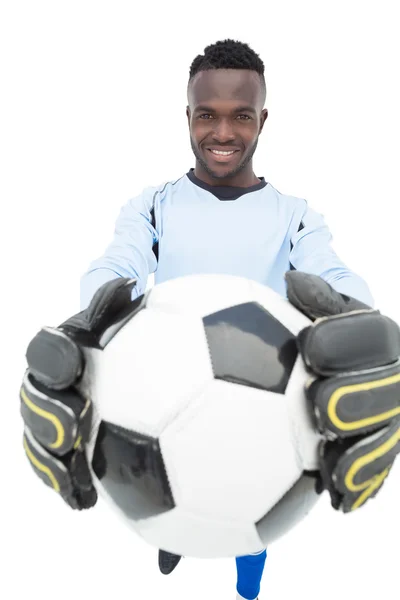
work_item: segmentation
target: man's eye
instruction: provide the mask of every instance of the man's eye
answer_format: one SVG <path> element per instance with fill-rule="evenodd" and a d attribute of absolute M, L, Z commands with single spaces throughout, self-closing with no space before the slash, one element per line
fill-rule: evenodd
<path fill-rule="evenodd" d="M 213 116 L 208 113 L 205 113 L 201 115 L 200 114 L 199 118 L 205 120 L 210 120 L 209 118 L 205 118 L 208 117 L 213 118 L 211 117 Z M 238 115 L 238 118 L 241 117 L 240 121 L 241 120 L 249 120 L 252 118 L 247 115 L 241 114 L 243 115 Z"/>

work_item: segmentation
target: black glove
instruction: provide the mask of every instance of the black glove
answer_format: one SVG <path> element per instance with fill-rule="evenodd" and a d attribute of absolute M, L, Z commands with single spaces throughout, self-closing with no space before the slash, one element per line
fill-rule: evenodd
<path fill-rule="evenodd" d="M 313 321 L 313 325 L 301 331 L 298 337 L 298 346 L 311 378 L 306 387 L 306 396 L 317 428 L 323 437 L 319 450 L 319 476 L 318 491 L 329 490 L 332 506 L 346 513 L 361 507 L 369 499 L 377 494 L 390 471 L 396 456 L 400 451 L 400 329 L 394 321 L 356 300 L 337 292 L 320 277 L 295 271 L 286 273 L 288 300 Z"/>
<path fill-rule="evenodd" d="M 57 328 L 44 328 L 30 342 L 26 355 L 28 366 L 20 392 L 21 412 L 25 425 L 23 444 L 27 455 L 35 472 L 46 484 L 55 489 L 73 509 L 83 509 L 93 507 L 98 499 L 93 483 L 84 447 L 90 439 L 93 414 L 91 399 L 82 395 L 77 388 L 83 376 L 85 367 L 85 353 L 92 348 L 102 348 L 111 326 L 114 333 L 135 311 L 141 299 L 132 302 L 131 295 L 136 280 L 119 278 L 105 284 L 97 292 L 88 308 L 69 319 Z"/>

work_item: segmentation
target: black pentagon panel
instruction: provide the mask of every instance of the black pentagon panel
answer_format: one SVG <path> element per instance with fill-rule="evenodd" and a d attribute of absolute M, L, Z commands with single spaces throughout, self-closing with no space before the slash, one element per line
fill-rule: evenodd
<path fill-rule="evenodd" d="M 106 491 L 128 518 L 135 520 L 153 517 L 172 509 L 175 505 L 171 489 L 168 480 L 158 440 L 154 438 L 131 431 L 107 422 L 101 422 L 93 456 L 92 465 L 94 471 Z"/>
<path fill-rule="evenodd" d="M 287 329 L 273 316 L 259 304 L 255 302 L 250 302 L 230 307 L 206 316 L 203 320 L 215 378 L 278 393 L 284 394 L 298 354 L 295 336 Z"/>

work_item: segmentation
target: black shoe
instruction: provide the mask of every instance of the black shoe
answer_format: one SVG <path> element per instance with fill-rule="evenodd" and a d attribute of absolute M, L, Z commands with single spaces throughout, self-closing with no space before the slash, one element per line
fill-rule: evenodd
<path fill-rule="evenodd" d="M 173 571 L 180 561 L 182 557 L 178 555 L 161 550 L 159 550 L 158 560 L 159 568 L 162 574 L 167 575 Z"/>

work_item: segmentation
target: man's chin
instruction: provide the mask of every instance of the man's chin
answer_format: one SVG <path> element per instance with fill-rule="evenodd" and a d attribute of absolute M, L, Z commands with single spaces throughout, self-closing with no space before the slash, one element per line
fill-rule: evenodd
<path fill-rule="evenodd" d="M 216 171 L 212 169 L 208 169 L 208 174 L 214 179 L 219 180 L 223 180 L 231 177 L 235 175 L 235 171 L 224 170 L 226 171 L 224 172 L 220 171 Z"/>
<path fill-rule="evenodd" d="M 216 168 L 215 164 L 211 165 L 205 161 L 202 165 L 206 172 L 214 179 L 218 180 L 222 180 L 233 177 L 239 173 L 242 169 L 244 165 L 237 165 L 234 169 L 229 165 L 220 164 Z"/>

